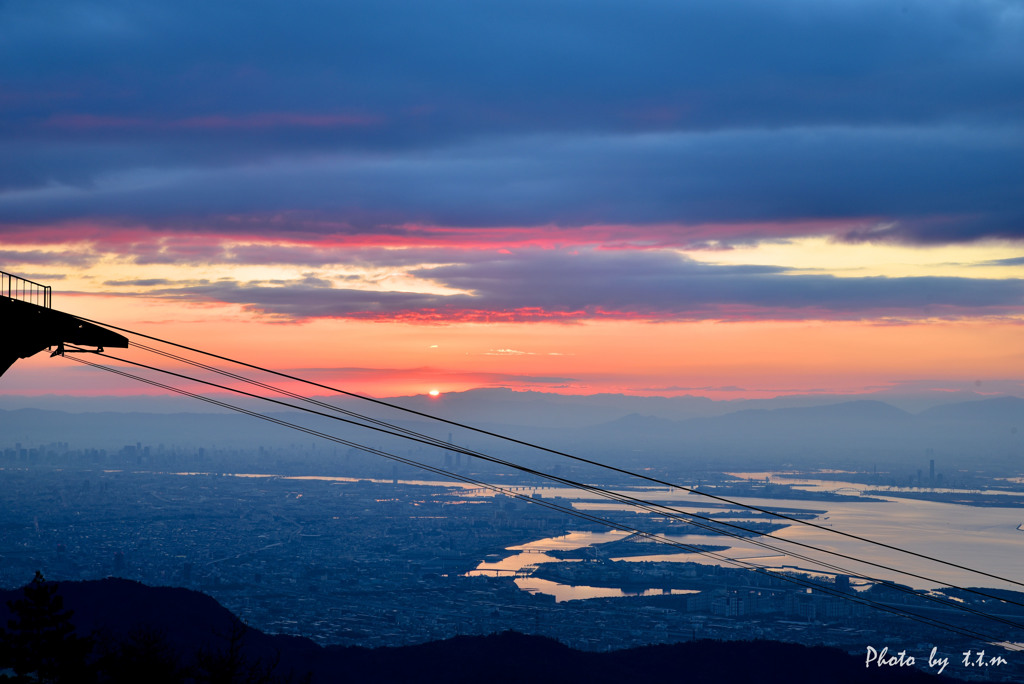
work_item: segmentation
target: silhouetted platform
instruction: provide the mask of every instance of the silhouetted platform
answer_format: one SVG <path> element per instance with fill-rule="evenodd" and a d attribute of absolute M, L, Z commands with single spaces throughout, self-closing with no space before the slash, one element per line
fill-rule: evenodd
<path fill-rule="evenodd" d="M 119 334 L 66 313 L 49 308 L 49 288 L 3 273 L 4 283 L 8 285 L 0 294 L 0 376 L 19 359 L 29 357 L 48 348 L 56 348 L 57 353 L 65 353 L 64 344 L 95 348 L 95 352 L 107 347 L 127 348 L 129 343 L 127 338 Z M 44 288 L 45 295 L 40 297 L 22 296 L 10 285 L 13 280 Z"/>

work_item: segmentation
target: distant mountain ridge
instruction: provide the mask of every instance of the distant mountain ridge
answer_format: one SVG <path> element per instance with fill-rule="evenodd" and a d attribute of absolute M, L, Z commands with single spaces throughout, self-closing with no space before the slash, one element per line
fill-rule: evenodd
<path fill-rule="evenodd" d="M 602 393 L 587 395 L 570 395 L 551 392 L 521 391 L 504 388 L 479 388 L 465 391 L 444 393 L 437 397 L 422 395 L 381 398 L 386 401 L 429 413 L 460 415 L 466 419 L 494 422 L 497 415 L 508 416 L 499 422 L 511 425 L 536 426 L 584 426 L 607 422 L 632 413 L 678 420 L 696 417 L 712 417 L 742 410 L 795 408 L 837 404 L 859 400 L 880 401 L 916 414 L 936 406 L 992 400 L 992 396 L 965 392 L 921 392 L 914 394 L 879 393 L 871 394 L 797 394 L 758 399 L 715 400 L 697 395 L 667 396 L 644 396 Z M 225 410 L 185 397 L 170 395 L 106 396 L 91 397 L 56 395 L 25 396 L 0 394 L 0 410 L 31 408 L 69 412 L 221 413 Z M 358 400 L 336 395 L 315 397 L 328 402 L 359 405 Z M 248 405 L 250 400 L 233 397 L 232 402 Z"/>
<path fill-rule="evenodd" d="M 897 420 L 910 418 L 913 414 L 878 400 L 854 399 L 847 401 L 816 406 L 779 408 L 775 409 L 744 409 L 716 418 L 737 420 L 743 417 L 763 416 L 780 417 L 793 417 L 806 420 L 847 420 L 851 419 L 872 420 Z"/>
<path fill-rule="evenodd" d="M 608 395 L 580 398 L 482 390 L 434 399 L 394 400 L 415 410 L 575 454 L 589 454 L 621 465 L 726 467 L 831 466 L 869 467 L 880 462 L 914 468 L 927 468 L 930 459 L 936 459 L 938 470 L 966 465 L 1003 470 L 1017 476 L 1024 467 L 1024 399 L 1011 396 L 945 404 L 915 414 L 874 399 L 860 398 L 827 404 L 740 409 L 716 415 L 692 415 L 696 409 L 706 412 L 709 400 L 619 397 Z M 29 447 L 62 440 L 77 448 L 115 449 L 132 444 L 176 446 L 250 448 L 265 445 L 285 448 L 292 443 L 309 444 L 315 438 L 237 414 L 109 412 L 69 413 L 26 408 L 0 411 L 0 450 L 19 442 Z M 487 452 L 514 448 L 423 417 L 349 400 L 333 402 L 347 409 L 362 412 L 444 439 L 452 432 L 454 441 Z M 298 421 L 315 429 L 387 448 L 408 449 L 409 443 L 321 418 L 303 417 Z M 271 415 L 293 422 L 299 414 L 278 410 Z M 538 412 L 544 415 L 537 425 L 525 424 Z M 528 451 L 535 464 L 541 456 Z M 648 407 L 656 412 L 627 410 Z"/>
<path fill-rule="evenodd" d="M 1024 413 L 1024 399 L 1013 396 L 1006 396 L 974 401 L 942 405 L 930 408 L 919 414 L 925 418 L 939 420 L 958 420 L 962 421 L 979 420 L 998 420 L 1017 421 Z"/>

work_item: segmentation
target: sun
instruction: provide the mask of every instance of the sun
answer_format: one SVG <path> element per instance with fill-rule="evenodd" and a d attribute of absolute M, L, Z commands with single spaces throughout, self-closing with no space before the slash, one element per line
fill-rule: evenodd
<path fill-rule="evenodd" d="M 437 389 L 431 389 L 428 394 L 432 397 L 436 398 L 437 397 L 441 394 L 439 390 Z"/>

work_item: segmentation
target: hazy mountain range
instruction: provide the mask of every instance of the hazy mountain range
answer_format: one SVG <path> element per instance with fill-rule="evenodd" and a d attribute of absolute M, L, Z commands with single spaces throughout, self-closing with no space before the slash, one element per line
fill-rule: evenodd
<path fill-rule="evenodd" d="M 713 400 L 706 397 L 689 395 L 673 397 L 612 394 L 574 395 L 494 388 L 445 393 L 438 397 L 424 395 L 384 398 L 383 400 L 429 413 L 475 422 L 501 423 L 511 425 L 558 427 L 583 427 L 611 421 L 629 414 L 647 415 L 674 420 L 724 415 L 742 410 L 792 408 L 834 404 L 863 399 L 881 401 L 914 414 L 936 406 L 989 399 L 992 395 L 961 391 L 882 392 L 856 395 L 830 394 L 789 395 L 758 399 Z M 76 413 L 101 411 L 163 413 L 225 412 L 190 398 L 171 395 L 106 396 L 90 397 L 47 394 L 34 396 L 18 395 L 0 395 L 0 409 L 38 408 Z M 347 401 L 344 397 L 317 397 L 335 403 Z"/>
<path fill-rule="evenodd" d="M 617 463 L 650 466 L 690 464 L 701 467 L 777 467 L 786 466 L 870 467 L 879 464 L 926 468 L 932 458 L 940 471 L 987 468 L 1018 475 L 1024 460 L 1024 399 L 1010 396 L 938 403 L 916 398 L 917 410 L 908 410 L 909 400 L 889 402 L 847 397 L 795 397 L 739 402 L 718 402 L 698 397 L 636 397 L 617 395 L 570 396 L 501 390 L 476 390 L 437 397 L 407 397 L 388 400 L 403 407 L 581 455 L 594 455 Z M 9 447 L 16 441 L 28 446 L 57 441 L 68 441 L 73 448 L 118 448 L 126 444 L 240 447 L 309 444 L 314 438 L 242 415 L 196 412 L 204 404 L 163 397 L 77 399 L 65 397 L 27 398 L 36 408 L 19 408 L 17 397 L 5 397 L 0 404 L 0 431 Z M 505 454 L 518 448 L 424 418 L 347 398 L 330 403 L 406 426 L 431 435 L 486 452 Z M 281 406 L 259 405 L 250 400 L 243 405 L 371 446 L 410 448 L 405 442 L 321 418 L 301 417 Z"/>

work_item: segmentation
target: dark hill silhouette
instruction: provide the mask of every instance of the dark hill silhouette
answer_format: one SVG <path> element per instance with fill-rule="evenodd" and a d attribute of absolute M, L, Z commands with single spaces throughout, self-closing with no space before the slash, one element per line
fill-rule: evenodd
<path fill-rule="evenodd" d="M 79 635 L 96 637 L 97 653 L 116 652 L 119 645 L 130 642 L 140 634 L 157 635 L 163 648 L 177 656 L 182 667 L 195 669 L 205 659 L 226 657 L 229 651 L 236 649 L 239 656 L 254 667 L 286 673 L 305 671 L 304 656 L 322 650 L 312 641 L 295 637 L 271 636 L 247 627 L 233 614 L 208 595 L 182 588 L 152 587 L 130 580 L 110 578 L 104 580 L 56 583 L 65 607 L 73 611 L 72 621 Z M 9 617 L 8 601 L 20 595 L 18 591 L 0 592 L 0 624 L 7 624 Z"/>
<path fill-rule="evenodd" d="M 242 663 L 266 674 L 273 668 L 269 681 L 302 681 L 308 672 L 313 683 L 378 681 L 383 682 L 558 682 L 619 683 L 625 681 L 749 682 L 798 684 L 823 682 L 888 684 L 940 681 L 935 676 L 909 668 L 865 668 L 863 656 L 851 655 L 836 649 L 765 641 L 745 642 L 701 641 L 601 653 L 579 652 L 551 639 L 509 632 L 487 636 L 463 636 L 439 642 L 394 648 L 321 647 L 304 638 L 270 635 L 242 626 L 238 619 L 209 596 L 185 589 L 147 586 L 120 578 L 94 581 L 60 583 L 57 588 L 66 608 L 74 611 L 73 622 L 80 633 L 98 635 L 97 640 L 108 652 L 140 633 L 159 634 L 186 672 L 207 673 L 212 657 L 222 657 L 232 648 Z M 8 624 L 7 602 L 21 596 L 21 590 L 0 592 L 0 624 Z M 160 681 L 205 681 L 213 677 L 198 676 L 194 679 L 164 679 Z M 946 677 L 941 682 L 960 681 Z"/>

